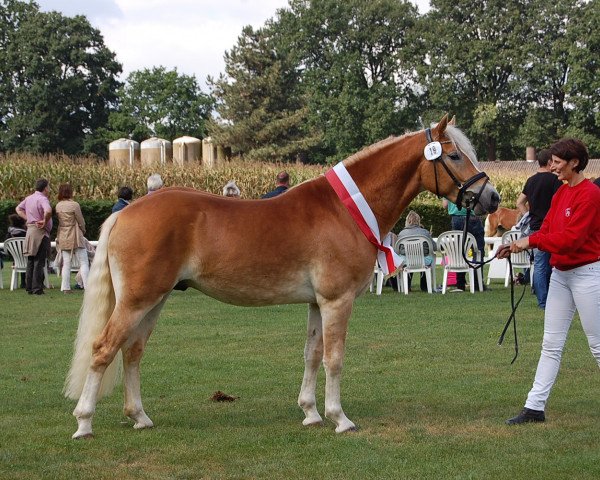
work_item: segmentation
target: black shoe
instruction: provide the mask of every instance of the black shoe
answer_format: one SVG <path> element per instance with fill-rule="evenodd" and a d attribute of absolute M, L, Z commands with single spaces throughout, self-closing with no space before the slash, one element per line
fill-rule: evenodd
<path fill-rule="evenodd" d="M 512 418 L 508 419 L 505 423 L 509 425 L 513 425 L 531 422 L 545 422 L 545 416 L 544 411 L 533 410 L 528 408 L 524 408 L 518 415 Z"/>
<path fill-rule="evenodd" d="M 42 290 L 39 290 L 32 292 L 34 295 L 43 295 L 46 293 Z"/>

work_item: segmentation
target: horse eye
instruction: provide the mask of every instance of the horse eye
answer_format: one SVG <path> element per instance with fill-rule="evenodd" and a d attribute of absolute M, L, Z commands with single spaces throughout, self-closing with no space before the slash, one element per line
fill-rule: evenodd
<path fill-rule="evenodd" d="M 459 153 L 457 152 L 453 152 L 449 154 L 448 153 L 448 157 L 453 161 L 459 161 L 461 158 Z"/>

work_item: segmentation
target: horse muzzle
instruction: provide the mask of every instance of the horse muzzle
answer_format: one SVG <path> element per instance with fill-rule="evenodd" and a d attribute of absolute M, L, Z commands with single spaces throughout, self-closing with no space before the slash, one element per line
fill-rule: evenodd
<path fill-rule="evenodd" d="M 494 213 L 498 208 L 501 198 L 498 192 L 490 183 L 486 183 L 480 191 L 467 190 L 463 198 L 463 205 L 473 210 L 476 215 L 481 215 L 487 213 Z"/>

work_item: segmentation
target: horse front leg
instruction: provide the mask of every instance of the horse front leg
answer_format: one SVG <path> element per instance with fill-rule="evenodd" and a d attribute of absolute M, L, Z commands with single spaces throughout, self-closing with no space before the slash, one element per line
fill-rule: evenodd
<path fill-rule="evenodd" d="M 298 405 L 303 409 L 305 416 L 302 424 L 306 426 L 309 425 L 322 424 L 323 420 L 318 412 L 316 405 L 316 387 L 318 371 L 322 361 L 323 355 L 323 339 L 322 320 L 320 310 L 318 304 L 309 304 L 307 328 L 307 338 L 304 351 L 304 357 L 305 367 L 303 379 L 298 401 Z"/>
<path fill-rule="evenodd" d="M 336 433 L 356 430 L 355 424 L 347 418 L 342 409 L 340 387 L 348 322 L 351 314 L 353 298 L 351 299 L 341 299 L 323 302 L 319 304 L 323 322 L 323 341 L 324 349 L 323 362 L 326 374 L 325 411 L 325 416 L 336 424 Z"/>

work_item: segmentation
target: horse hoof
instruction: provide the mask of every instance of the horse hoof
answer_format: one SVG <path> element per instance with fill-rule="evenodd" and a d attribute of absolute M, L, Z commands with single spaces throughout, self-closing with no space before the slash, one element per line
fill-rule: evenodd
<path fill-rule="evenodd" d="M 337 433 L 355 432 L 358 431 L 358 427 L 354 424 L 350 422 L 350 425 L 344 426 L 338 426 L 335 430 L 336 434 Z"/>
<path fill-rule="evenodd" d="M 325 423 L 321 420 L 316 420 L 318 421 L 304 422 L 303 421 L 303 425 L 309 427 L 322 427 L 324 424 Z"/>
<path fill-rule="evenodd" d="M 94 439 L 94 434 L 92 433 L 87 433 L 79 435 L 77 433 L 72 436 L 72 438 L 75 440 L 87 440 Z"/>

